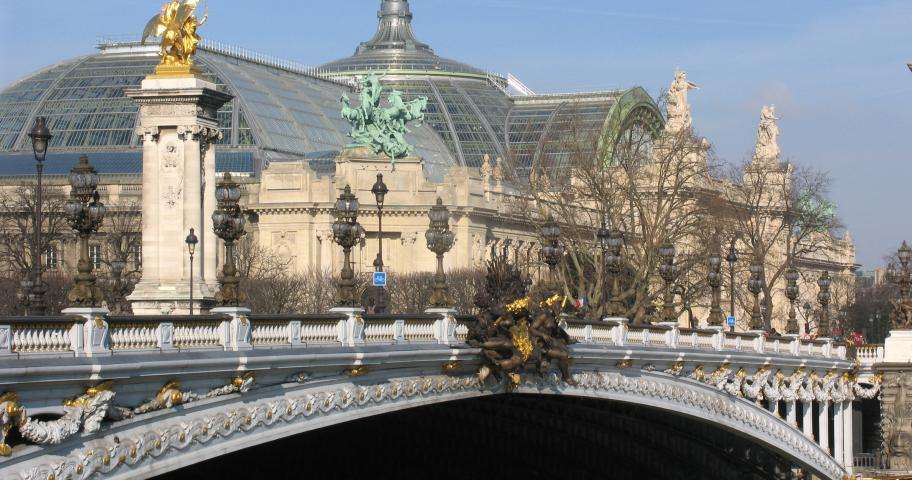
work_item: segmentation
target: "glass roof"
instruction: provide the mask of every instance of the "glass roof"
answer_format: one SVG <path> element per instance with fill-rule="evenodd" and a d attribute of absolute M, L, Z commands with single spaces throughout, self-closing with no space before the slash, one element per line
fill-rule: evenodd
<path fill-rule="evenodd" d="M 74 59 L 46 69 L 16 83 L 0 93 L 0 153 L 28 153 L 31 149 L 27 133 L 36 116 L 46 116 L 52 133 L 51 152 L 65 154 L 73 152 L 121 152 L 135 154 L 141 150 L 134 131 L 138 112 L 136 104 L 123 94 L 126 89 L 137 88 L 144 77 L 152 72 L 158 60 L 154 50 L 147 46 L 107 51 L 103 48 L 100 54 Z M 217 112 L 223 139 L 215 150 L 220 157 L 229 152 L 245 152 L 258 160 L 239 164 L 254 168 L 264 162 L 307 159 L 321 172 L 331 173 L 334 167 L 333 158 L 348 142 L 349 125 L 341 118 L 339 99 L 343 93 L 353 93 L 343 84 L 236 58 L 203 48 L 197 55 L 197 64 L 216 85 L 236 97 Z M 460 163 L 433 129 L 427 126 L 411 126 L 406 138 L 424 160 L 430 179 L 440 182 L 447 170 Z M 99 155 L 97 161 L 123 162 L 110 168 L 118 171 L 124 169 L 132 155 L 113 156 Z M 18 167 L 6 165 L 8 157 L 1 157 L 0 174 L 15 175 Z"/>

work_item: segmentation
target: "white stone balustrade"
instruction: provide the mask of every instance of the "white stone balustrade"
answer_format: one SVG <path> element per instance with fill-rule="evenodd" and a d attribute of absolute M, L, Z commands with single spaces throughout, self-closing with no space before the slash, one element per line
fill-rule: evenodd
<path fill-rule="evenodd" d="M 401 315 L 320 314 L 316 315 L 249 315 L 250 325 L 246 324 L 248 316 L 215 315 L 201 316 L 110 316 L 101 344 L 109 351 L 194 350 L 200 349 L 229 350 L 252 348 L 299 347 L 337 345 L 355 346 L 363 344 L 430 343 L 453 345 L 464 342 L 468 333 L 467 317 L 458 317 L 447 311 L 436 313 Z M 846 359 L 846 348 L 829 340 L 801 340 L 793 336 L 769 337 L 754 333 L 730 333 L 719 328 L 683 329 L 671 324 L 642 326 L 612 319 L 600 322 L 562 322 L 570 337 L 581 343 L 611 346 L 624 346 L 661 349 L 750 352 L 786 356 Z M 84 319 L 74 316 L 43 319 L 20 319 L 0 320 L 0 355 L 24 355 L 47 354 L 80 355 L 87 352 Z M 858 357 L 863 366 L 883 360 L 883 346 L 866 346 L 858 349 Z M 245 332 L 248 339 L 237 339 L 238 331 Z"/>

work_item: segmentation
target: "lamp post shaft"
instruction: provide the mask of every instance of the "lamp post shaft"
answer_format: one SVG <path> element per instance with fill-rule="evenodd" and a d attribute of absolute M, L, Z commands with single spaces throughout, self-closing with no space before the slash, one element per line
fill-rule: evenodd
<path fill-rule="evenodd" d="M 190 263 L 189 268 L 189 304 L 189 315 L 193 316 L 193 304 L 194 298 L 193 294 L 194 280 L 193 275 L 194 271 L 193 269 L 194 265 L 193 261 L 194 257 L 193 253 L 190 253 L 189 258 Z"/>

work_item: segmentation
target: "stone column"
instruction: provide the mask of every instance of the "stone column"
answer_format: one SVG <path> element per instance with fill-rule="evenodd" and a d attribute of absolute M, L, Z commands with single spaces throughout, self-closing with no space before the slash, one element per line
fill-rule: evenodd
<path fill-rule="evenodd" d="M 843 464 L 847 471 L 851 474 L 854 467 L 854 452 L 853 439 L 854 435 L 853 422 L 853 404 L 851 400 L 844 402 L 842 419 L 843 425 L 843 441 L 844 457 Z"/>
<path fill-rule="evenodd" d="M 836 461 L 841 464 L 843 463 L 844 455 L 843 415 L 843 402 L 833 402 L 833 456 Z"/>
<path fill-rule="evenodd" d="M 215 236 L 212 230 L 211 215 L 214 208 L 214 151 L 211 146 L 220 136 L 216 112 L 232 96 L 218 91 L 213 83 L 193 76 L 169 77 L 151 75 L 142 81 L 141 88 L 125 92 L 140 106 L 140 124 L 136 131 L 143 139 L 142 236 L 143 269 L 140 281 L 129 298 L 135 314 L 188 313 L 190 295 L 189 254 L 184 240 L 192 227 L 200 240 L 194 256 L 193 294 L 195 314 L 207 310 L 214 294 L 216 263 Z"/>
<path fill-rule="evenodd" d="M 813 420 L 812 416 L 813 412 L 813 402 L 809 401 L 803 401 L 802 424 L 802 428 L 804 435 L 808 438 L 813 440 Z"/>
<path fill-rule="evenodd" d="M 828 399 L 823 401 L 819 401 L 818 424 L 818 435 L 819 433 L 818 443 L 825 452 L 830 453 L 829 438 L 829 403 Z"/>
<path fill-rule="evenodd" d="M 796 407 L 796 400 L 786 400 L 785 404 L 786 408 L 786 419 L 789 425 L 797 428 L 797 423 L 796 414 L 797 416 Z"/>

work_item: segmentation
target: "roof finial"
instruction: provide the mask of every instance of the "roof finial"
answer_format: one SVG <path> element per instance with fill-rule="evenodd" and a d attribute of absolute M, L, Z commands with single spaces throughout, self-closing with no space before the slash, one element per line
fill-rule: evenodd
<path fill-rule="evenodd" d="M 432 51 L 428 45 L 417 40 L 411 28 L 412 16 L 409 5 L 408 0 L 382 0 L 380 9 L 378 13 L 379 22 L 377 31 L 372 39 L 361 44 L 355 54 L 368 50 L 388 49 L 405 50 L 417 50 Z"/>

